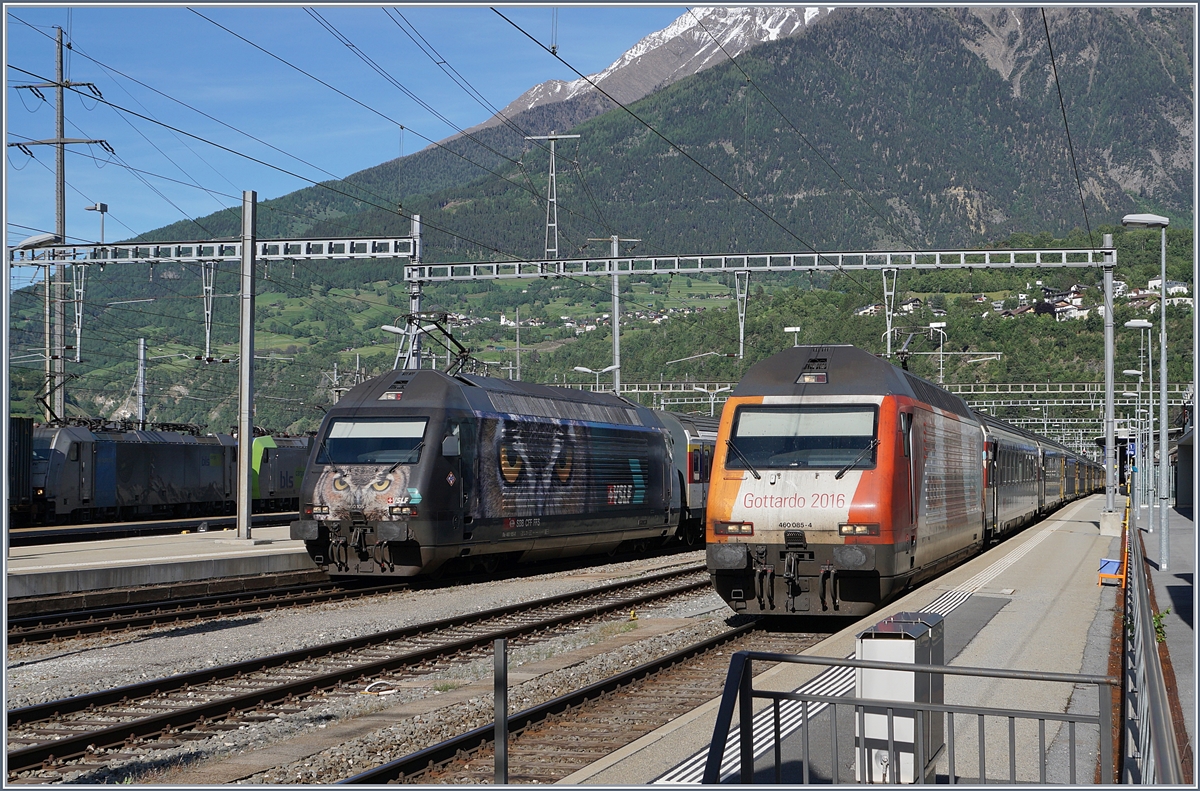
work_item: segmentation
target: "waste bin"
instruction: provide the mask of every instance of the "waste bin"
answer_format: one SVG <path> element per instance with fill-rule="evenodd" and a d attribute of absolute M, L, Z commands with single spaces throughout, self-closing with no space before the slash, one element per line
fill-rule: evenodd
<path fill-rule="evenodd" d="M 921 712 L 921 734 L 916 735 L 917 715 L 915 708 L 892 707 L 891 750 L 889 755 L 889 728 L 887 707 L 867 706 L 855 718 L 855 760 L 857 781 L 873 783 L 900 783 L 933 782 L 935 761 L 944 741 L 944 714 Z M 944 664 L 944 640 L 943 617 L 934 613 L 907 612 L 895 614 L 856 635 L 856 659 L 916 664 Z M 856 669 L 856 697 L 905 703 L 944 703 L 944 681 L 940 674 L 864 669 Z M 916 738 L 920 739 L 923 764 L 918 777 Z"/>

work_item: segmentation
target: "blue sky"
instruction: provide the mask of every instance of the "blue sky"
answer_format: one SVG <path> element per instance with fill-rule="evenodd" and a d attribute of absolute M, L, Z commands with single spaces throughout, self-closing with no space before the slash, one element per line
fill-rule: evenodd
<path fill-rule="evenodd" d="M 48 7 L 7 5 L 5 24 L 6 65 L 5 118 L 7 143 L 54 137 L 54 90 L 43 90 L 46 102 L 13 86 L 54 79 L 55 25 L 75 47 L 64 63 L 70 81 L 95 83 L 106 101 L 317 181 L 346 175 L 400 155 L 403 124 L 403 153 L 411 153 L 455 131 L 365 64 L 302 7 L 205 6 L 195 10 L 386 115 L 383 119 L 249 45 L 185 7 Z M 66 160 L 68 240 L 98 241 L 100 218 L 82 207 L 98 202 L 109 204 L 104 237 L 110 241 L 238 203 L 242 189 L 255 189 L 261 200 L 285 194 L 309 183 L 66 91 L 66 137 L 104 139 L 117 151 L 114 160 L 98 146 L 70 145 Z M 494 106 L 502 107 L 533 85 L 549 79 L 575 79 L 575 75 L 487 7 L 390 6 Z M 384 71 L 453 124 L 465 129 L 491 114 L 455 85 L 409 38 L 382 7 L 317 6 L 316 12 Z M 557 42 L 560 56 L 585 73 L 600 71 L 646 34 L 664 27 L 685 11 L 683 6 L 566 7 L 558 10 Z M 36 162 L 16 148 L 7 148 L 5 209 L 8 244 L 54 227 L 53 148 L 36 146 Z M 544 44 L 551 43 L 552 7 L 497 7 Z M 124 166 L 146 171 L 142 182 Z M 178 100 L 218 120 L 213 120 L 172 100 Z"/>

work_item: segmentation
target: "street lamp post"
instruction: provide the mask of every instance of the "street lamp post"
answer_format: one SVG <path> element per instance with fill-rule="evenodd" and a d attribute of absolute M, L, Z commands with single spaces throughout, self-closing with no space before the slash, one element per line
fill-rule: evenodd
<path fill-rule="evenodd" d="M 599 392 L 599 378 L 600 374 L 611 372 L 618 370 L 620 366 L 618 365 L 612 365 L 598 371 L 586 367 L 580 366 L 573 367 L 576 372 L 594 374 L 596 377 L 596 382 L 594 392 Z M 616 391 L 616 386 L 614 382 L 614 394 Z"/>
<path fill-rule="evenodd" d="M 100 236 L 99 243 L 103 246 L 105 242 L 104 239 L 104 217 L 108 210 L 107 204 L 103 203 L 97 203 L 91 206 L 83 207 L 88 211 L 96 211 L 100 213 Z"/>
<path fill-rule="evenodd" d="M 794 347 L 798 346 L 798 334 L 801 330 L 801 328 L 797 326 L 793 326 L 791 327 L 786 327 L 782 330 L 786 333 L 793 333 Z"/>
<path fill-rule="evenodd" d="M 1167 414 L 1167 365 L 1166 306 L 1167 284 L 1166 259 L 1166 229 L 1169 223 L 1168 218 L 1151 214 L 1132 214 L 1124 216 L 1122 223 L 1125 227 L 1144 228 L 1158 228 L 1160 232 L 1160 364 L 1159 401 L 1159 468 L 1158 489 L 1160 536 L 1160 547 L 1159 568 L 1163 571 L 1169 570 L 1169 547 L 1168 524 L 1169 518 Z"/>

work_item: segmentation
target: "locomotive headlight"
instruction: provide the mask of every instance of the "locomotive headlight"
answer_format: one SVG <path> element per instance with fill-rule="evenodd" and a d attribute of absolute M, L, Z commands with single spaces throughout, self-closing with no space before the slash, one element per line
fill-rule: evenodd
<path fill-rule="evenodd" d="M 389 506 L 389 515 L 409 518 L 410 517 L 417 517 L 418 513 L 416 508 L 411 506 Z"/>
<path fill-rule="evenodd" d="M 723 522 L 719 521 L 714 524 L 714 534 L 719 535 L 753 535 L 754 531 L 752 522 Z"/>
<path fill-rule="evenodd" d="M 329 505 L 308 505 L 304 508 L 306 515 L 329 515 Z"/>
<path fill-rule="evenodd" d="M 839 534 L 845 536 L 861 536 L 865 535 L 876 536 L 880 534 L 880 525 L 877 523 L 861 523 L 855 524 L 845 523 L 839 525 Z"/>
<path fill-rule="evenodd" d="M 37 496 L 44 496 L 45 492 L 44 488 L 35 488 L 34 491 L 34 495 Z"/>

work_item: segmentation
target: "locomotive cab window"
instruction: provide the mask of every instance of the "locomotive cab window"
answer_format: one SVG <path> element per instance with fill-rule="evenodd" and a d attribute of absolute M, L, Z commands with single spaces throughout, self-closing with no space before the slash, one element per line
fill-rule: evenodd
<path fill-rule="evenodd" d="M 317 464 L 414 464 L 418 462 L 424 445 L 423 439 L 427 422 L 427 418 L 410 418 L 406 419 L 389 418 L 385 419 L 333 420 L 319 448 Z"/>
<path fill-rule="evenodd" d="M 838 468 L 852 463 L 857 468 L 871 468 L 875 467 L 878 407 L 865 406 L 818 406 L 742 407 L 737 411 L 731 437 L 733 443 L 744 459 L 736 451 L 726 454 L 726 466 L 733 469 L 745 469 L 747 460 L 756 468 L 777 469 L 800 468 Z"/>

